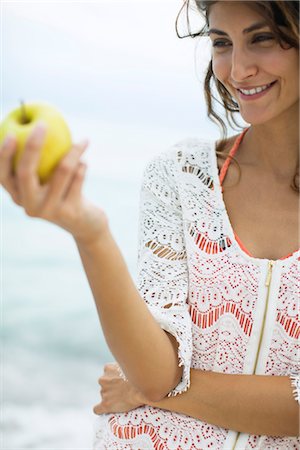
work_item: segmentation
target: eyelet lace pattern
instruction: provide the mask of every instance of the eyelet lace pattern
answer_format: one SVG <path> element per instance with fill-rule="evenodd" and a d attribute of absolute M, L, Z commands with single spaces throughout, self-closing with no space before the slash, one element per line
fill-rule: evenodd
<path fill-rule="evenodd" d="M 228 227 L 228 219 L 221 198 L 215 154 L 215 143 L 189 138 L 151 160 L 145 169 L 141 192 L 138 270 L 138 289 L 153 315 L 162 328 L 175 336 L 179 344 L 178 355 L 179 363 L 183 368 L 183 377 L 179 384 L 170 392 L 170 396 L 180 394 L 190 387 L 190 368 L 233 374 L 253 374 L 262 326 L 263 305 L 265 301 L 265 261 L 249 257 L 242 252 Z M 183 415 L 149 407 L 142 407 L 127 413 L 102 415 L 96 419 L 94 449 L 204 450 L 228 450 L 227 441 L 230 431 Z M 259 357 L 258 373 L 267 375 L 290 376 L 295 394 L 299 401 L 299 345 L 300 325 L 299 319 L 300 277 L 299 269 L 300 252 L 295 252 L 292 256 L 278 263 L 273 278 L 274 285 L 267 315 L 268 325 Z M 289 448 L 300 448 L 300 438 L 249 435 L 244 449 L 285 450 Z"/>

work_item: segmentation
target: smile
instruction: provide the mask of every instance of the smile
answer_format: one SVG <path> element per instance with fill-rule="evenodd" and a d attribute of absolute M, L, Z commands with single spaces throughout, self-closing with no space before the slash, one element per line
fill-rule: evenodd
<path fill-rule="evenodd" d="M 264 95 L 271 89 L 276 82 L 277 81 L 272 82 L 272 83 L 255 88 L 249 89 L 250 90 L 244 89 L 237 89 L 238 92 L 241 99 L 247 100 L 259 98 Z"/>

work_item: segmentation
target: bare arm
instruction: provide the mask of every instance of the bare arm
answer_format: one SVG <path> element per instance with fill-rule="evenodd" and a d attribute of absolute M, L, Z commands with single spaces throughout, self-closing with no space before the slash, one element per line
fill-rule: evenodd
<path fill-rule="evenodd" d="M 33 134 L 28 138 L 15 175 L 11 171 L 13 157 L 16 150 L 16 140 L 12 138 L 0 147 L 0 183 L 7 191 L 15 202 L 31 217 L 38 217 L 53 223 L 69 232 L 75 239 L 95 300 L 98 312 L 109 347 L 121 366 L 128 379 L 150 398 L 156 400 L 162 398 L 177 385 L 181 378 L 182 368 L 178 368 L 177 342 L 174 337 L 162 330 L 153 317 L 130 277 L 126 265 L 109 229 L 107 218 L 101 209 L 89 203 L 83 196 L 81 191 L 84 179 L 86 165 L 81 162 L 80 158 L 88 143 L 75 145 L 59 164 L 49 182 L 44 185 L 40 185 L 36 172 L 41 150 L 45 136 L 46 129 L 42 126 L 35 129 Z M 159 223 L 156 229 L 160 230 Z"/>
<path fill-rule="evenodd" d="M 163 398 L 180 381 L 182 369 L 178 367 L 177 343 L 174 337 L 162 330 L 151 314 L 136 288 L 132 280 L 122 256 L 108 228 L 101 238 L 91 245 L 82 244 L 77 240 L 79 252 L 92 290 L 102 327 L 109 347 L 129 380 L 148 396 L 153 399 Z"/>
<path fill-rule="evenodd" d="M 279 436 L 297 436 L 299 432 L 299 403 L 293 395 L 293 389 L 290 378 L 285 376 L 243 375 L 234 375 L 191 369 L 191 385 L 188 391 L 174 397 L 168 397 L 156 402 L 151 401 L 143 395 L 131 384 L 121 379 L 118 374 L 117 364 L 107 364 L 104 369 L 104 373 L 99 380 L 101 388 L 101 402 L 95 406 L 94 412 L 98 414 L 120 412 L 125 412 L 143 405 L 147 405 L 187 415 L 208 423 L 227 429 L 249 434 Z"/>
<path fill-rule="evenodd" d="M 178 396 L 164 399 L 158 402 L 153 402 L 146 400 L 147 404 L 171 411 L 185 414 L 224 428 L 251 434 L 278 436 L 299 436 L 299 406 L 293 397 L 290 378 L 286 376 L 242 375 L 235 375 L 197 370 L 191 370 L 191 386 L 188 391 Z"/>

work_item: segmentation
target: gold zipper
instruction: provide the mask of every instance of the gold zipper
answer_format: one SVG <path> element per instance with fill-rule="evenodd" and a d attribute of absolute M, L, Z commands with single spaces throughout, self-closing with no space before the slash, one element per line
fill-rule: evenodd
<path fill-rule="evenodd" d="M 232 450 L 235 450 L 236 445 L 238 438 L 240 434 L 240 432 L 237 433 L 239 434 L 237 434 L 235 442 Z"/>
<path fill-rule="evenodd" d="M 274 265 L 274 261 L 269 259 L 268 264 L 268 270 L 265 282 L 265 286 L 269 289 L 267 289 L 267 294 L 265 308 L 264 313 L 263 322 L 261 330 L 260 339 L 255 363 L 254 370 L 253 374 L 255 374 L 259 355 L 262 341 L 262 339 L 264 332 L 266 315 L 268 304 L 270 291 L 270 287 L 272 276 L 272 270 Z"/>
<path fill-rule="evenodd" d="M 253 374 L 255 374 L 259 355 L 262 341 L 263 334 L 264 332 L 266 315 L 269 299 L 270 290 L 270 286 L 272 277 L 272 270 L 275 262 L 273 260 L 269 260 L 268 263 L 268 269 L 265 282 L 265 286 L 269 289 L 267 289 L 267 294 L 265 308 L 264 312 L 263 321 L 258 348 Z M 232 449 L 233 450 L 235 450 L 238 438 L 239 438 L 240 432 L 238 432 L 234 445 Z"/>

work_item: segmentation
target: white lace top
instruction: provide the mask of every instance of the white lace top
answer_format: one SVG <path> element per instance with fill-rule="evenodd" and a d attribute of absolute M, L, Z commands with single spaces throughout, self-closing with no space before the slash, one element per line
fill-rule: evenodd
<path fill-rule="evenodd" d="M 241 247 L 232 228 L 224 203 L 218 170 L 214 142 L 191 139 L 180 143 L 151 160 L 145 170 L 141 196 L 140 241 L 138 272 L 138 288 L 155 318 L 163 328 L 176 336 L 179 343 L 179 361 L 183 368 L 183 378 L 169 395 L 175 395 L 188 389 L 190 368 L 233 374 L 260 374 L 291 377 L 295 399 L 299 401 L 300 382 L 299 377 L 300 322 L 299 316 L 300 282 L 300 249 L 284 258 L 274 261 L 252 257 Z M 300 438 L 249 435 L 221 428 L 183 415 L 145 406 L 126 413 L 101 415 L 96 419 L 94 449 L 99 449 L 206 450 L 256 449 L 273 450 L 300 449 Z"/>

